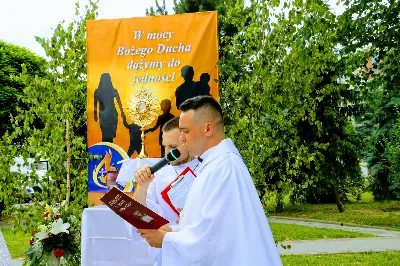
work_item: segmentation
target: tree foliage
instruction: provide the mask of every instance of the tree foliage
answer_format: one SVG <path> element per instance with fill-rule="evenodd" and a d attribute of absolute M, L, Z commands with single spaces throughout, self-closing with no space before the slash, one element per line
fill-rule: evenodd
<path fill-rule="evenodd" d="M 397 199 L 400 199 L 400 115 L 390 133 L 391 137 L 391 141 L 386 141 L 387 152 L 390 165 L 388 180 L 389 186 L 388 188 Z"/>
<path fill-rule="evenodd" d="M 47 65 L 45 59 L 38 56 L 26 49 L 0 40 L 0 118 L 2 122 L 0 126 L 0 136 L 4 136 L 5 132 L 12 129 L 12 124 L 10 120 L 11 116 L 15 116 L 17 113 L 16 107 L 25 108 L 19 100 L 23 95 L 24 84 L 20 81 L 12 78 L 13 75 L 18 75 L 22 73 L 22 64 L 26 66 L 27 71 L 32 77 L 37 76 L 42 77 L 46 75 L 46 69 Z"/>
<path fill-rule="evenodd" d="M 359 166 L 359 148 L 360 138 L 356 135 L 350 118 L 360 113 L 361 94 L 357 91 L 349 89 L 350 85 L 339 80 L 346 71 L 346 62 L 341 56 L 336 35 L 337 31 L 337 19 L 324 1 L 251 1 L 250 5 L 246 5 L 244 1 L 199 1 L 183 0 L 175 2 L 174 9 L 176 13 L 218 10 L 220 60 L 219 65 L 220 75 L 221 102 L 224 107 L 228 136 L 233 138 L 248 165 L 261 197 L 266 198 L 273 194 L 278 195 L 278 207 L 282 207 L 279 198 L 288 193 L 296 195 L 292 198 L 306 197 L 310 190 L 322 187 L 320 195 L 331 194 L 331 200 L 338 204 L 339 210 L 343 211 L 343 206 L 340 200 L 350 188 L 357 188 L 363 184 Z M 159 14 L 165 14 L 166 6 L 155 3 Z"/>
<path fill-rule="evenodd" d="M 285 194 L 304 189 L 316 182 L 325 186 L 339 199 L 339 188 L 349 185 L 349 180 L 361 180 L 357 144 L 359 140 L 354 133 L 350 117 L 360 109 L 356 106 L 360 100 L 359 94 L 354 90 L 349 90 L 349 84 L 339 82 L 344 67 L 337 48 L 336 29 L 336 16 L 330 12 L 329 7 L 322 1 L 284 1 L 284 12 L 275 14 L 271 11 L 277 8 L 278 3 L 272 2 L 259 4 L 253 3 L 258 12 L 250 14 L 252 23 L 249 27 L 243 27 L 234 38 L 233 45 L 229 45 L 225 48 L 236 52 L 236 57 L 249 69 L 239 81 L 235 82 L 236 72 L 225 74 L 230 76 L 223 85 L 223 99 L 229 121 L 236 121 L 228 126 L 229 134 L 235 141 L 245 158 L 261 195 L 269 195 L 273 192 L 278 193 L 278 208 L 280 197 Z M 238 25 L 244 25 L 244 20 L 233 11 L 227 19 L 237 20 Z M 339 210 L 344 211 L 341 202 L 337 201 Z M 244 57 L 242 51 L 248 52 Z"/>
<path fill-rule="evenodd" d="M 360 132 L 368 141 L 365 152 L 369 165 L 372 169 L 372 190 L 376 199 L 389 199 L 396 198 L 391 177 L 392 160 L 393 156 L 389 154 L 386 143 L 393 147 L 396 136 L 393 130 L 398 116 L 400 101 L 400 72 L 398 65 L 400 58 L 399 44 L 400 40 L 399 24 L 400 2 L 392 0 L 386 1 L 360 0 L 343 1 L 347 9 L 341 17 L 341 28 L 340 35 L 346 53 L 354 59 L 349 66 L 363 70 L 360 75 L 352 76 L 352 83 L 364 93 L 366 106 L 369 107 L 359 125 Z"/>
<path fill-rule="evenodd" d="M 54 30 L 53 36 L 48 39 L 37 37 L 37 41 L 41 44 L 48 58 L 48 76 L 32 76 L 29 69 L 26 65 L 22 65 L 22 74 L 13 77 L 14 81 L 24 85 L 21 101 L 28 107 L 26 109 L 18 108 L 18 114 L 12 119 L 13 125 L 13 131 L 3 136 L 1 144 L 0 162 L 1 198 L 3 198 L 8 206 L 8 211 L 16 218 L 16 226 L 22 226 L 26 230 L 33 229 L 42 218 L 43 208 L 39 203 L 23 208 L 10 208 L 19 201 L 9 195 L 16 190 L 23 190 L 25 186 L 40 183 L 45 189 L 44 193 L 37 195 L 37 201 L 52 204 L 66 200 L 66 206 L 71 205 L 77 217 L 81 216 L 82 209 L 87 203 L 87 166 L 88 158 L 85 138 L 76 134 L 86 123 L 86 20 L 93 20 L 97 15 L 97 2 L 90 1 L 83 9 L 76 2 L 76 19 L 66 26 L 62 21 Z M 51 168 L 48 170 L 45 178 L 39 178 L 35 170 L 30 173 L 14 175 L 10 173 L 10 165 L 14 165 L 14 158 L 19 156 L 23 157 L 25 164 L 29 164 L 28 158 L 33 158 L 36 163 L 41 159 L 48 160 Z M 28 136 L 19 145 L 12 145 L 13 140 L 22 135 Z M 42 128 L 37 128 L 34 123 L 35 119 L 39 119 L 42 124 Z M 47 177 L 51 180 L 48 184 Z"/>

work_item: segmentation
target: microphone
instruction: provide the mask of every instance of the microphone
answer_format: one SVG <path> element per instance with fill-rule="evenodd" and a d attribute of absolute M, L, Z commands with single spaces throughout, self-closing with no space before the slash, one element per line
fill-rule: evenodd
<path fill-rule="evenodd" d="M 152 174 L 159 170 L 163 167 L 170 163 L 172 161 L 178 160 L 181 154 L 179 150 L 177 149 L 172 149 L 174 150 L 170 150 L 170 152 L 161 160 L 154 165 L 150 167 L 151 173 Z"/>

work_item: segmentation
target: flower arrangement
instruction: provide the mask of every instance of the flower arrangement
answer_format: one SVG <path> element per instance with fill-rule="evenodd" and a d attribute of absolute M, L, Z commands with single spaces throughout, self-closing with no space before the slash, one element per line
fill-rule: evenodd
<path fill-rule="evenodd" d="M 72 261 L 79 261 L 80 254 L 79 250 L 80 242 L 80 224 L 77 218 L 69 211 L 65 207 L 65 203 L 60 204 L 56 204 L 52 206 L 46 205 L 43 215 L 43 222 L 36 228 L 38 229 L 32 231 L 32 239 L 30 239 L 30 248 L 25 252 L 26 258 L 24 265 L 48 265 L 71 264 Z"/>

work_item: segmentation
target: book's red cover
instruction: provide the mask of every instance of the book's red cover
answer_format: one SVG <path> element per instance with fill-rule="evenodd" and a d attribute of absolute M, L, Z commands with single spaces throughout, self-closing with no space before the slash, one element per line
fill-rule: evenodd
<path fill-rule="evenodd" d="M 103 202 L 112 210 L 123 219 L 138 229 L 158 229 L 164 225 L 168 224 L 170 222 L 140 203 L 135 200 L 114 186 L 112 189 L 99 199 Z"/>

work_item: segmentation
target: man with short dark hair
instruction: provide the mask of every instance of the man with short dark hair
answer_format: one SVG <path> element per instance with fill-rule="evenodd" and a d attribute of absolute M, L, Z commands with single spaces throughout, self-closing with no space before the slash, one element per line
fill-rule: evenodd
<path fill-rule="evenodd" d="M 163 230 L 137 230 L 153 246 L 162 247 L 161 258 L 162 266 L 187 266 L 191 265 L 202 266 L 245 266 L 249 265 L 272 266 L 282 266 L 280 257 L 261 203 L 249 172 L 231 139 L 225 139 L 223 118 L 221 108 L 216 100 L 208 96 L 199 96 L 186 100 L 180 107 L 181 113 L 179 123 L 181 131 L 181 140 L 191 156 L 200 156 L 202 161 L 198 174 L 189 194 L 184 208 L 180 215 L 179 232 L 167 232 Z"/>

